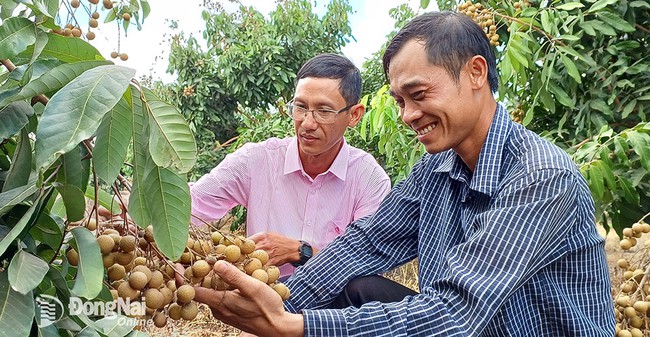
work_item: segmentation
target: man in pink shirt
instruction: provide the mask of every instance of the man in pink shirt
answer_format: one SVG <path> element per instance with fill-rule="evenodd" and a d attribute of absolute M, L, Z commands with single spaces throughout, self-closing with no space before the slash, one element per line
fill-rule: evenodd
<path fill-rule="evenodd" d="M 203 220 L 210 221 L 222 218 L 233 206 L 242 205 L 247 208 L 246 232 L 256 243 L 258 248 L 266 250 L 270 256 L 270 264 L 280 266 L 282 277 L 290 275 L 296 266 L 302 265 L 314 254 L 344 232 L 349 222 L 373 214 L 390 189 L 389 177 L 371 155 L 346 143 L 344 136 L 347 127 L 355 127 L 364 113 L 364 106 L 359 103 L 361 92 L 361 73 L 348 58 L 334 54 L 321 54 L 307 61 L 298 72 L 294 98 L 287 106 L 294 123 L 296 136 L 282 139 L 274 138 L 258 143 L 249 143 L 228 156 L 210 172 L 191 185 L 192 214 Z"/>

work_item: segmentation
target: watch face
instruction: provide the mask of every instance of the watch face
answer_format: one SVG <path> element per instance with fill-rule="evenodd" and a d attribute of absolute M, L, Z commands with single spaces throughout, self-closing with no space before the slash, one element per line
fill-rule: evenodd
<path fill-rule="evenodd" d="M 312 247 L 308 244 L 304 243 L 300 246 L 300 255 L 303 256 L 308 259 L 312 257 L 313 251 Z"/>

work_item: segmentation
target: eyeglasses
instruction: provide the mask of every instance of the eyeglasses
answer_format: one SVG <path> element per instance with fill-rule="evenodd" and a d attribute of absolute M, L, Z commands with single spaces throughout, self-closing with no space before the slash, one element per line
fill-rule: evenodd
<path fill-rule="evenodd" d="M 311 112 L 314 119 L 317 123 L 322 124 L 330 124 L 336 122 L 336 116 L 340 113 L 345 111 L 356 105 L 356 103 L 347 106 L 337 111 L 328 109 L 315 109 L 311 110 L 300 106 L 295 106 L 293 100 L 287 104 L 288 111 L 290 115 L 294 121 L 301 122 L 305 120 L 307 113 Z"/>

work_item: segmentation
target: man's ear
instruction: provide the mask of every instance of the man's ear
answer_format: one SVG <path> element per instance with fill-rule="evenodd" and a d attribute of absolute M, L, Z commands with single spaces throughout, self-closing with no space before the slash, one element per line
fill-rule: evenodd
<path fill-rule="evenodd" d="M 468 73 L 471 83 L 472 89 L 480 89 L 487 84 L 488 68 L 486 60 L 482 56 L 476 55 L 467 62 L 467 69 Z"/>
<path fill-rule="evenodd" d="M 360 121 L 365 111 L 365 108 L 363 104 L 358 104 L 349 109 L 350 116 L 350 120 L 348 124 L 349 127 L 353 127 L 357 125 Z"/>

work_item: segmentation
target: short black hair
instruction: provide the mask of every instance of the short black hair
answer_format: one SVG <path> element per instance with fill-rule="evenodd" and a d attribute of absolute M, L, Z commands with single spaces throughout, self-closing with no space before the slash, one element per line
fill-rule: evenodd
<path fill-rule="evenodd" d="M 383 65 L 384 73 L 387 79 L 391 60 L 406 43 L 414 39 L 424 41 L 429 63 L 443 67 L 457 83 L 460 77 L 460 70 L 472 56 L 480 55 L 486 60 L 488 68 L 488 81 L 492 92 L 498 92 L 498 77 L 496 67 L 496 59 L 487 36 L 481 27 L 465 14 L 449 11 L 423 13 L 409 22 L 396 34 L 387 47 L 383 56 Z"/>
<path fill-rule="evenodd" d="M 336 79 L 340 79 L 339 90 L 341 96 L 345 99 L 347 104 L 350 105 L 358 103 L 361 97 L 362 87 L 362 81 L 359 69 L 347 58 L 339 54 L 325 53 L 316 56 L 305 62 L 297 73 L 296 82 L 296 86 L 299 80 L 307 77 Z"/>

